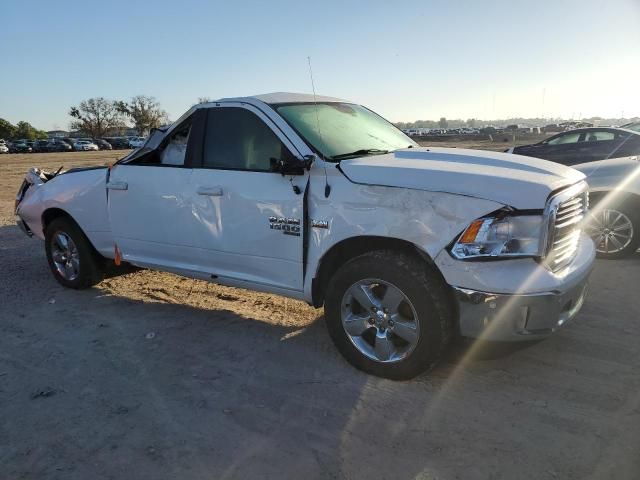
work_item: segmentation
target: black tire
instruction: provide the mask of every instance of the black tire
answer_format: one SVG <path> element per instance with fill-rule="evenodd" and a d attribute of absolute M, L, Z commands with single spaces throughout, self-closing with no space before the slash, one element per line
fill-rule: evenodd
<path fill-rule="evenodd" d="M 88 288 L 100 282 L 103 278 L 102 263 L 101 258 L 77 224 L 71 219 L 67 217 L 60 217 L 51 221 L 46 228 L 45 235 L 45 247 L 47 259 L 51 270 L 54 276 L 59 283 L 67 288 L 80 289 Z M 59 233 L 64 234 L 71 238 L 77 250 L 77 257 L 79 261 L 79 265 L 77 276 L 69 279 L 64 277 L 59 271 L 53 258 L 54 238 Z"/>
<path fill-rule="evenodd" d="M 453 335 L 454 325 L 454 310 L 446 284 L 438 272 L 417 257 L 389 250 L 381 250 L 367 253 L 354 258 L 341 267 L 329 281 L 325 299 L 325 317 L 329 333 L 337 348 L 347 361 L 360 370 L 381 377 L 397 380 L 404 380 L 412 378 L 432 368 L 443 354 Z M 359 350 L 346 332 L 342 322 L 343 300 L 350 287 L 365 279 L 378 279 L 393 285 L 409 300 L 416 314 L 419 327 L 416 344 L 405 358 L 387 363 L 370 358 Z"/>
<path fill-rule="evenodd" d="M 631 229 L 620 232 L 625 234 L 629 233 L 632 237 L 629 242 L 624 248 L 614 251 L 608 251 L 604 243 L 603 236 L 606 233 L 600 229 L 600 235 L 594 235 L 598 229 L 587 228 L 588 232 L 592 237 L 596 245 L 596 254 L 598 258 L 607 259 L 619 259 L 627 257 L 631 255 L 637 251 L 640 245 L 640 213 L 629 203 L 607 205 L 606 209 L 610 211 L 610 216 L 621 214 L 623 215 L 622 220 L 628 220 L 631 225 Z M 598 203 L 590 209 L 602 222 L 601 213 L 606 208 Z M 595 222 L 591 219 L 593 225 L 601 226 L 603 223 Z"/>

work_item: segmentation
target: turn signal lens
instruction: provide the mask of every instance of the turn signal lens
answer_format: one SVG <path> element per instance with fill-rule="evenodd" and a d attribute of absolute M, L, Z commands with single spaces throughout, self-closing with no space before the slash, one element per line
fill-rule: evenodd
<path fill-rule="evenodd" d="M 484 219 L 480 219 L 473 221 L 465 231 L 459 240 L 459 243 L 473 243 L 475 240 L 480 229 L 484 223 Z"/>

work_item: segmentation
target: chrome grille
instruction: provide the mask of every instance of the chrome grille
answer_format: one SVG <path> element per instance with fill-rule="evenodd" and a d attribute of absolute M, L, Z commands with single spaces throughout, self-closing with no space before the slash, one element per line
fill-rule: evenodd
<path fill-rule="evenodd" d="M 550 199 L 546 209 L 549 221 L 549 226 L 547 244 L 546 262 L 551 271 L 558 272 L 565 268 L 573 259 L 577 251 L 581 233 L 582 224 L 588 205 L 588 193 L 586 184 L 582 182 L 561 192 Z"/>

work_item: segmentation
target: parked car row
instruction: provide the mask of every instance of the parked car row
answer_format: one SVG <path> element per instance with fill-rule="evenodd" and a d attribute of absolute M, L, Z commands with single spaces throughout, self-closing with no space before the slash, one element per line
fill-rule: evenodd
<path fill-rule="evenodd" d="M 90 151 L 139 148 L 146 142 L 146 138 L 142 137 L 123 137 L 99 138 L 77 138 L 66 137 L 59 138 L 35 140 L 19 139 L 9 142 L 0 139 L 0 153 L 40 153 L 59 152 L 82 151 Z"/>
<path fill-rule="evenodd" d="M 410 137 L 423 136 L 473 135 L 484 135 L 504 133 L 506 131 L 510 131 L 513 126 L 505 127 L 507 128 L 501 127 L 487 126 L 480 128 L 465 127 L 459 128 L 421 128 L 403 129 L 402 131 Z M 517 130 L 523 133 L 539 133 L 539 127 L 518 127 Z"/>

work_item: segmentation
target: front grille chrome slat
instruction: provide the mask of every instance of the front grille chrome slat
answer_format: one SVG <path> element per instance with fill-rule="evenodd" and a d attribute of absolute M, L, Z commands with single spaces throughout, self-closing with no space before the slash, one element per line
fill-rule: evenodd
<path fill-rule="evenodd" d="M 554 272 L 559 272 L 568 266 L 576 255 L 580 237 L 581 227 L 588 205 L 588 197 L 587 186 L 585 182 L 581 182 L 558 193 L 548 201 L 545 211 L 549 219 L 549 230 L 545 261 L 548 267 Z"/>
<path fill-rule="evenodd" d="M 557 220 L 562 220 L 562 219 L 571 217 L 577 213 L 582 213 L 584 208 L 583 204 L 584 203 L 580 202 L 567 209 L 563 209 L 562 211 L 558 211 L 558 213 L 556 217 Z"/>

